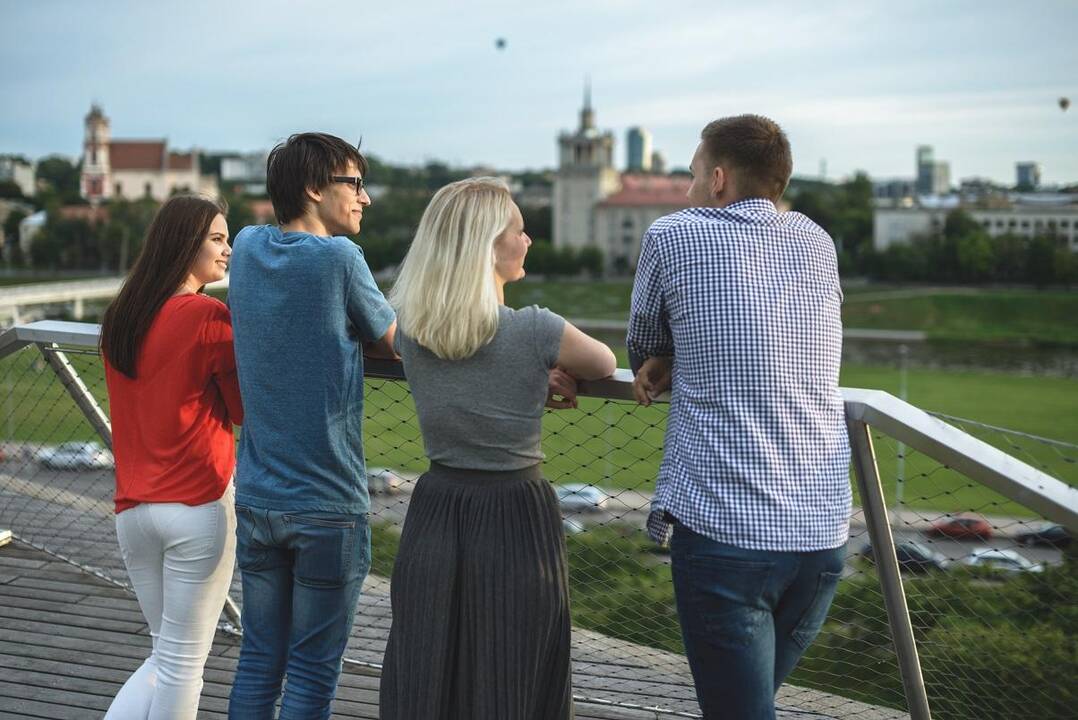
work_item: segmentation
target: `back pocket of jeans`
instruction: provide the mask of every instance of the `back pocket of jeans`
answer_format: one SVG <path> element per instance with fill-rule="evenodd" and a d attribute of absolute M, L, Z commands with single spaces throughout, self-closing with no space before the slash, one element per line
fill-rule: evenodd
<path fill-rule="evenodd" d="M 771 562 L 742 560 L 709 556 L 689 556 L 690 583 L 692 596 L 689 603 L 708 641 L 720 647 L 731 649 L 743 649 L 750 645 L 763 625 L 771 616 L 763 597 L 774 566 Z"/>
<path fill-rule="evenodd" d="M 825 572 L 820 573 L 813 599 L 800 619 L 791 636 L 794 642 L 803 650 L 807 649 L 815 639 L 822 628 L 841 577 L 841 572 Z"/>
<path fill-rule="evenodd" d="M 292 546 L 295 554 L 294 573 L 297 582 L 308 586 L 339 587 L 352 580 L 356 564 L 354 555 L 357 530 L 355 517 L 341 516 L 290 514 L 283 516 L 284 521 L 291 526 Z"/>

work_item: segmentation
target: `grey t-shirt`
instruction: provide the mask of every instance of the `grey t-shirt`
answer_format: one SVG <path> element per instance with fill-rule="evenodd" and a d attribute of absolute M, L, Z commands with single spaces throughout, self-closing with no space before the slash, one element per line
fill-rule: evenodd
<path fill-rule="evenodd" d="M 441 359 L 402 332 L 398 333 L 399 351 L 414 399 L 428 459 L 454 468 L 488 470 L 514 470 L 529 467 L 542 461 L 541 442 L 541 425 L 547 393 L 549 371 L 556 364 L 565 320 L 545 308 L 531 306 L 518 310 L 500 306 L 499 325 L 493 339 L 469 358 L 455 361 Z"/>

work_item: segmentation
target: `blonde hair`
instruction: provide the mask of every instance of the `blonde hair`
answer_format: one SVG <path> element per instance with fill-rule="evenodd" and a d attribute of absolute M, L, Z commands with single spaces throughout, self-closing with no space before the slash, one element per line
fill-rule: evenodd
<path fill-rule="evenodd" d="M 463 180 L 445 186 L 436 193 L 424 212 L 417 231 L 388 298 L 397 313 L 399 329 L 443 360 L 457 360 L 469 357 L 493 339 L 498 327 L 498 301 L 494 273 L 494 243 L 510 223 L 512 212 L 512 197 L 506 184 L 497 178 L 482 177 Z"/>

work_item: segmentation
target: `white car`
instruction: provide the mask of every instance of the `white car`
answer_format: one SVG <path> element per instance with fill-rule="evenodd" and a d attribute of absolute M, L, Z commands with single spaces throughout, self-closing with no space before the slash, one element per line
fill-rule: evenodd
<path fill-rule="evenodd" d="M 380 467 L 372 467 L 367 469 L 367 477 L 368 489 L 371 494 L 395 494 L 402 491 L 405 480 L 396 472 L 388 468 Z"/>
<path fill-rule="evenodd" d="M 575 483 L 555 486 L 560 506 L 563 511 L 576 512 L 597 512 L 605 508 L 610 498 L 606 492 L 599 488 L 588 484 Z"/>
<path fill-rule="evenodd" d="M 1012 573 L 1027 572 L 1041 572 L 1045 567 L 1041 564 L 1036 564 L 1019 554 L 1011 550 L 988 548 L 975 551 L 962 560 L 962 564 L 973 567 L 984 567 L 1000 571 Z"/>
<path fill-rule="evenodd" d="M 53 448 L 46 448 L 38 452 L 36 456 L 37 461 L 46 468 L 65 470 L 77 470 L 110 469 L 114 467 L 114 462 L 112 453 L 97 442 L 68 442 Z"/>

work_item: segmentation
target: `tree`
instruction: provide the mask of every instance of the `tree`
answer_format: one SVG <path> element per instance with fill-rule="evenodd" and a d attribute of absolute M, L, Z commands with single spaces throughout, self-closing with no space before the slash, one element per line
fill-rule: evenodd
<path fill-rule="evenodd" d="M 24 196 L 20 187 L 18 184 L 11 180 L 0 180 L 0 198 L 7 199 L 22 200 Z"/>
<path fill-rule="evenodd" d="M 43 181 L 47 186 L 46 194 L 51 195 L 58 199 L 60 204 L 69 204 L 82 202 L 80 191 L 81 167 L 76 164 L 72 164 L 67 158 L 57 155 L 53 155 L 39 160 L 36 169 L 36 176 L 39 181 Z"/>
<path fill-rule="evenodd" d="M 524 222 L 525 232 L 535 241 L 552 239 L 552 210 L 551 206 L 541 207 L 534 207 L 522 206 L 520 208 Z"/>
<path fill-rule="evenodd" d="M 20 239 L 20 224 L 28 215 L 23 211 L 16 209 L 9 213 L 3 224 L 3 232 L 6 245 L 10 248 L 8 252 L 8 260 L 11 266 L 16 267 L 22 267 L 25 261 L 22 254 Z"/>
<path fill-rule="evenodd" d="M 593 246 L 589 246 L 581 249 L 578 255 L 577 260 L 579 267 L 590 274 L 593 278 L 597 278 L 601 276 L 603 271 L 603 256 L 601 250 Z"/>
<path fill-rule="evenodd" d="M 1028 246 L 1026 269 L 1027 273 L 1027 280 L 1039 288 L 1052 283 L 1056 280 L 1055 264 L 1056 260 L 1056 251 L 1058 243 L 1054 237 L 1038 236 L 1031 241 Z"/>

